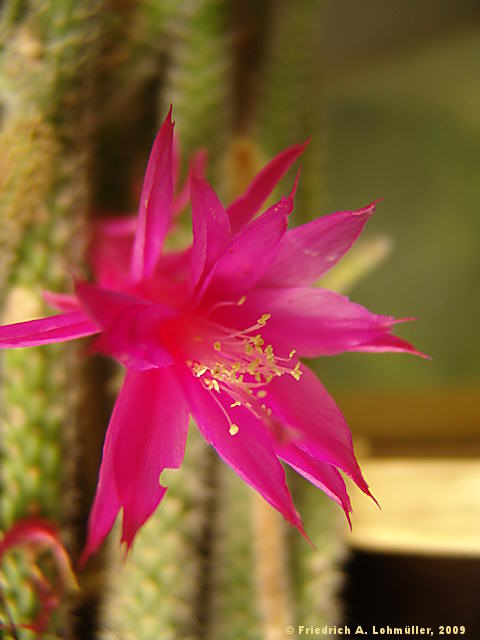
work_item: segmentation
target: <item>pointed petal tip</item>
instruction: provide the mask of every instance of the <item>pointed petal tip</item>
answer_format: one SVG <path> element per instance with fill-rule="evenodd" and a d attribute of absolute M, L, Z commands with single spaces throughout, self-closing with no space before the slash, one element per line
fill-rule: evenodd
<path fill-rule="evenodd" d="M 299 146 L 303 149 L 301 150 L 305 150 L 310 143 L 312 139 L 312 136 L 308 136 L 304 142 L 299 144 Z"/>
<path fill-rule="evenodd" d="M 365 483 L 365 487 L 360 487 L 365 494 L 370 498 L 371 498 L 377 507 L 381 510 L 381 508 L 380 504 L 370 490 L 369 486 L 366 484 Z"/>
<path fill-rule="evenodd" d="M 301 518 L 297 512 L 296 515 L 296 521 L 294 522 L 290 521 L 292 525 L 293 526 L 300 532 L 302 536 L 313 549 L 313 550 L 317 550 L 316 546 L 312 540 L 307 533 L 303 525 Z"/>
<path fill-rule="evenodd" d="M 173 129 L 175 122 L 173 119 L 172 121 L 173 105 L 171 102 L 170 105 L 167 115 L 165 119 L 165 122 L 168 122 Z"/>
<path fill-rule="evenodd" d="M 297 158 L 305 152 L 307 148 L 310 144 L 312 140 L 312 136 L 309 136 L 302 142 L 296 144 L 284 150 L 287 151 L 294 152 L 296 157 Z"/>
<path fill-rule="evenodd" d="M 126 541 L 122 541 L 120 545 L 120 546 L 122 553 L 122 567 L 123 565 L 124 567 L 127 562 L 129 556 L 132 551 L 133 540 L 128 543 Z"/>
<path fill-rule="evenodd" d="M 124 546 L 125 554 L 125 560 L 131 551 L 136 534 L 138 530 L 133 531 L 130 527 L 126 527 L 124 519 L 123 525 L 121 541 L 119 542 Z"/>
<path fill-rule="evenodd" d="M 410 343 L 399 338 L 400 341 L 404 344 L 405 348 L 404 350 L 407 352 L 420 357 L 427 360 L 431 360 L 432 358 L 431 356 L 417 349 Z M 405 317 L 403 318 L 393 318 L 390 323 L 392 325 L 399 324 L 407 322 L 412 322 L 417 321 L 417 317 Z"/>
<path fill-rule="evenodd" d="M 352 214 L 355 216 L 360 217 L 364 216 L 368 219 L 375 213 L 377 205 L 383 201 L 385 197 L 379 197 L 367 205 L 359 209 L 353 211 Z"/>
<path fill-rule="evenodd" d="M 381 201 L 381 199 L 377 199 L 372 202 L 364 207 L 361 208 L 357 210 L 353 211 L 353 215 L 357 217 L 359 217 L 366 216 L 367 218 L 371 217 L 374 213 L 376 209 L 376 205 Z"/>
<path fill-rule="evenodd" d="M 192 156 L 190 162 L 188 179 L 190 182 L 191 189 L 197 188 L 198 189 L 201 184 L 206 181 L 205 174 L 205 169 L 206 161 L 204 161 L 202 156 L 199 151 L 199 153 Z"/>
<path fill-rule="evenodd" d="M 296 196 L 298 186 L 300 177 L 301 175 L 301 168 L 299 168 L 296 174 L 295 181 L 291 191 L 287 199 L 294 199 Z"/>
<path fill-rule="evenodd" d="M 390 324 L 395 325 L 393 324 L 398 324 L 406 322 L 412 322 L 417 320 L 417 318 L 412 316 L 412 317 L 392 318 Z"/>
<path fill-rule="evenodd" d="M 98 546 L 93 545 L 87 542 L 77 562 L 76 563 L 76 567 L 78 571 L 83 571 L 85 567 L 91 556 L 95 554 L 98 550 Z"/>
<path fill-rule="evenodd" d="M 312 548 L 315 551 L 317 551 L 317 548 L 315 544 L 305 531 L 305 530 L 302 529 L 301 531 L 302 535 L 307 542 Z"/>
<path fill-rule="evenodd" d="M 376 353 L 406 353 L 417 356 L 423 359 L 431 360 L 431 356 L 419 350 L 406 340 L 390 332 L 391 327 L 400 322 L 409 321 L 413 319 L 397 319 L 385 317 L 386 321 L 382 328 L 384 332 L 383 335 L 379 335 L 369 342 L 357 345 L 353 350 L 358 351 Z"/>
<path fill-rule="evenodd" d="M 425 353 L 418 350 L 411 345 L 410 344 L 411 348 L 409 349 L 404 349 L 404 352 L 418 357 L 422 359 L 423 360 L 431 361 L 432 357 L 429 355 Z"/>
<path fill-rule="evenodd" d="M 402 352 L 417 356 L 425 360 L 432 360 L 431 356 L 419 350 L 415 347 L 409 342 L 395 336 L 396 340 L 396 343 L 399 348 L 398 350 Z"/>
<path fill-rule="evenodd" d="M 208 159 L 208 152 L 206 148 L 201 148 L 196 151 L 192 156 L 190 162 L 190 170 L 192 174 L 196 177 L 199 175 L 204 177 L 207 163 Z"/>

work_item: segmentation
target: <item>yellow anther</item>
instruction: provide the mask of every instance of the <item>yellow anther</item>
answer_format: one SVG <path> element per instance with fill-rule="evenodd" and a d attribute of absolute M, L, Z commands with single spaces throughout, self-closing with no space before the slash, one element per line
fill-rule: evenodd
<path fill-rule="evenodd" d="M 269 319 L 271 318 L 271 314 L 265 313 L 257 320 L 257 324 L 264 326 Z"/>
<path fill-rule="evenodd" d="M 218 381 L 215 379 L 212 380 L 212 385 L 215 391 L 218 393 L 220 392 Z"/>
<path fill-rule="evenodd" d="M 268 393 L 264 390 L 260 390 L 259 392 L 258 390 L 257 397 L 260 398 L 265 398 L 267 394 Z"/>
<path fill-rule="evenodd" d="M 300 369 L 300 365 L 298 362 L 294 369 L 289 371 L 290 375 L 297 381 L 299 381 L 301 377 L 302 373 L 302 372 Z"/>
<path fill-rule="evenodd" d="M 232 436 L 234 436 L 239 433 L 239 429 L 238 425 L 232 423 L 230 426 L 229 430 L 229 434 Z"/>
<path fill-rule="evenodd" d="M 211 371 L 211 372 L 213 376 L 218 378 L 220 376 L 225 373 L 225 367 L 220 363 L 215 363 L 215 365 Z"/>
<path fill-rule="evenodd" d="M 208 367 L 195 363 L 193 366 L 193 370 L 194 374 L 198 377 L 200 377 L 206 373 L 208 371 Z"/>
<path fill-rule="evenodd" d="M 242 296 L 238 301 L 237 304 L 238 306 L 242 306 L 245 302 L 246 300 L 246 296 Z"/>
<path fill-rule="evenodd" d="M 248 342 L 245 346 L 245 351 L 246 355 L 251 355 L 254 351 L 254 347 L 249 343 Z"/>
<path fill-rule="evenodd" d="M 260 361 L 257 357 L 256 359 L 250 362 L 247 369 L 249 374 L 253 375 L 255 374 L 258 367 L 260 363 Z"/>
<path fill-rule="evenodd" d="M 289 359 L 291 359 L 295 356 L 296 352 L 296 349 L 292 349 L 289 354 Z"/>
<path fill-rule="evenodd" d="M 252 338 L 251 339 L 252 344 L 258 349 L 260 347 L 264 344 L 264 341 L 261 335 L 259 333 Z"/>
<path fill-rule="evenodd" d="M 214 344 L 214 349 L 219 352 L 221 351 L 221 343 L 220 341 L 216 341 Z"/>
<path fill-rule="evenodd" d="M 234 408 L 238 406 L 241 406 L 242 403 L 238 400 L 230 404 L 230 408 Z"/>
<path fill-rule="evenodd" d="M 271 344 L 269 344 L 265 349 L 265 355 L 267 359 L 267 361 L 271 362 L 274 358 L 273 348 Z"/>

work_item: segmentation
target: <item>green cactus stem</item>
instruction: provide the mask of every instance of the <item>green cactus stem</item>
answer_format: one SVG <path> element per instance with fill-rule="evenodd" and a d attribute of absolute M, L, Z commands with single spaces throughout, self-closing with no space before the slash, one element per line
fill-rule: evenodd
<path fill-rule="evenodd" d="M 226 24 L 226 4 L 221 0 L 188 0 L 177 4 L 176 9 L 170 16 L 166 35 L 170 61 L 167 69 L 165 86 L 162 95 L 162 112 L 165 112 L 170 103 L 174 105 L 174 116 L 177 122 L 177 132 L 181 143 L 185 166 L 189 155 L 194 150 L 206 145 L 215 171 L 220 152 L 224 150 L 229 129 L 230 115 L 230 99 L 229 72 L 230 56 L 225 28 Z"/>
<path fill-rule="evenodd" d="M 214 528 L 215 541 L 211 568 L 213 584 L 211 634 L 211 640 L 263 640 L 260 611 L 257 606 L 255 595 L 256 576 L 255 578 L 254 527 L 252 515 L 252 490 L 230 469 L 222 464 L 219 471 L 217 515 Z"/>
<path fill-rule="evenodd" d="M 339 623 L 342 611 L 339 592 L 343 582 L 342 565 L 347 553 L 342 533 L 347 525 L 340 509 L 324 494 L 301 478 L 292 475 L 290 482 L 296 506 L 304 517 L 304 524 L 316 547 L 314 551 L 293 529 L 290 534 L 291 565 L 293 589 L 295 594 L 296 624 L 307 624 L 317 626 Z"/>
<path fill-rule="evenodd" d="M 263 72 L 259 86 L 259 103 L 250 127 L 269 156 L 292 144 L 300 142 L 311 136 L 311 141 L 308 149 L 302 158 L 302 178 L 296 200 L 296 221 L 305 221 L 319 214 L 322 201 L 324 165 L 324 114 L 322 84 L 319 68 L 321 35 L 323 26 L 322 14 L 325 0 L 306 0 L 300 3 L 293 0 L 286 0 L 273 4 L 273 13 L 270 23 L 270 39 L 267 44 Z"/>
<path fill-rule="evenodd" d="M 83 223 L 88 202 L 89 112 L 97 37 L 96 20 L 100 2 L 94 0 L 78 3 L 72 0 L 18 2 L 11 0 L 4 4 L 1 19 L 0 81 L 2 114 L 0 136 L 1 197 L 0 201 L 2 321 L 24 320 L 44 313 L 40 291 L 49 288 L 59 290 L 66 287 L 67 266 L 78 270 L 83 253 Z M 74 517 L 73 475 L 77 457 L 77 410 L 82 387 L 82 367 L 70 346 L 55 346 L 4 352 L 2 366 L 1 466 L 0 529 L 5 530 L 21 517 L 37 515 L 59 522 L 67 546 L 74 551 L 73 532 L 69 526 Z M 28 589 L 22 582 L 22 566 L 13 556 L 3 575 L 3 596 L 13 620 L 27 622 L 35 613 Z M 70 625 L 65 611 L 57 616 L 52 637 L 69 637 Z M 17 637 L 29 637 L 30 632 L 18 630 Z"/>

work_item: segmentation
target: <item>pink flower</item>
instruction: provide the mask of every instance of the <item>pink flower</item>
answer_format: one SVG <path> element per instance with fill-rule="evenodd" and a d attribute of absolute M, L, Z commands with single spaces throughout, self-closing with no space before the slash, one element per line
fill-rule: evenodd
<path fill-rule="evenodd" d="M 183 458 L 190 414 L 204 437 L 234 470 L 303 533 L 303 527 L 285 482 L 284 461 L 339 503 L 349 518 L 351 507 L 341 471 L 348 475 L 366 494 L 371 495 L 354 455 L 351 435 L 342 415 L 320 381 L 298 358 L 354 351 L 415 351 L 411 345 L 390 333 L 396 319 L 375 314 L 331 291 L 311 286 L 349 250 L 374 210 L 374 204 L 360 210 L 336 212 L 287 232 L 288 217 L 294 206 L 296 183 L 291 193 L 254 218 L 276 184 L 306 147 L 299 144 L 279 154 L 261 171 L 244 194 L 225 209 L 204 177 L 201 162 L 194 161 L 190 171 L 190 192 L 192 203 L 193 245 L 184 252 L 162 254 L 162 246 L 172 218 L 173 184 L 173 126 L 170 113 L 155 140 L 146 172 L 133 242 L 127 248 L 129 267 L 109 287 L 76 281 L 74 297 L 50 294 L 49 300 L 64 311 L 59 315 L 0 328 L 0 347 L 30 346 L 98 334 L 91 347 L 120 361 L 128 370 L 109 425 L 83 560 L 98 549 L 119 513 L 123 509 L 123 540 L 129 548 L 137 531 L 157 507 L 167 490 L 158 481 L 164 468 L 179 468 Z"/>

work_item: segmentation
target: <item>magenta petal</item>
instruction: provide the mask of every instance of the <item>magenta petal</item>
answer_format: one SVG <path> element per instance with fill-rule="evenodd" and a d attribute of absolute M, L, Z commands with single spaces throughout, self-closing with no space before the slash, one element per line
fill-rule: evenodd
<path fill-rule="evenodd" d="M 106 435 L 96 494 L 89 518 L 87 542 L 79 563 L 84 564 L 90 555 L 98 550 L 113 525 L 119 510 L 123 507 L 123 539 L 129 547 L 137 530 L 153 512 L 167 489 L 159 484 L 159 476 L 164 468 L 178 468 L 182 461 L 186 442 L 188 412 L 181 392 L 170 371 L 155 370 L 143 373 L 128 372 L 116 403 Z"/>
<path fill-rule="evenodd" d="M 212 292 L 217 296 L 234 296 L 250 290 L 262 276 L 272 263 L 278 250 L 279 243 L 287 228 L 288 216 L 293 210 L 297 181 L 290 195 L 268 209 L 259 217 L 243 228 L 241 232 L 235 236 L 215 265 L 205 285 Z"/>
<path fill-rule="evenodd" d="M 159 476 L 165 468 L 177 469 L 181 465 L 184 454 L 188 425 L 188 409 L 182 392 L 172 372 L 172 368 L 142 372 L 127 372 L 122 392 L 117 401 L 111 423 L 119 424 L 112 441 L 114 473 L 119 499 L 123 509 L 123 531 L 122 540 L 130 546 L 137 531 L 153 512 L 166 492 L 166 488 L 160 485 Z"/>
<path fill-rule="evenodd" d="M 344 481 L 341 475 L 335 467 L 327 463 L 316 460 L 301 449 L 292 442 L 279 443 L 276 447 L 277 455 L 310 482 L 322 490 L 342 507 L 350 524 L 349 514 L 353 511 Z"/>
<path fill-rule="evenodd" d="M 287 374 L 274 378 L 267 388 L 266 404 L 272 411 L 272 416 L 278 419 L 283 426 L 282 439 L 307 453 L 314 460 L 327 463 L 341 469 L 358 485 L 361 490 L 370 495 L 367 484 L 363 478 L 354 454 L 351 433 L 340 411 L 322 384 L 308 367 L 301 365 L 302 376 L 298 381 Z M 313 469 L 306 468 L 306 462 L 299 464 L 297 459 L 296 465 L 314 477 Z M 284 451 L 288 456 L 291 449 L 287 448 L 282 451 L 282 458 Z"/>
<path fill-rule="evenodd" d="M 186 207 L 189 201 L 190 195 L 190 186 L 188 178 L 181 188 L 179 192 L 175 196 L 173 200 L 172 207 L 172 213 L 174 217 L 178 216 Z"/>
<path fill-rule="evenodd" d="M 83 307 L 90 316 L 99 324 L 104 328 L 109 326 L 124 309 L 132 305 L 150 305 L 151 303 L 145 302 L 141 299 L 124 292 L 116 291 L 78 280 L 75 284 L 75 292 Z"/>
<path fill-rule="evenodd" d="M 341 211 L 319 218 L 308 223 L 289 230 L 281 240 L 277 255 L 271 267 L 261 280 L 262 286 L 278 286 L 283 287 L 310 284 L 317 280 L 336 264 L 358 238 L 366 222 L 375 211 L 375 202 L 366 207 L 355 211 Z"/>
<path fill-rule="evenodd" d="M 99 332 L 100 328 L 81 311 L 72 311 L 66 313 L 30 321 L 0 326 L 0 348 L 8 348 L 29 347 L 46 344 L 66 341 L 91 335 Z"/>
<path fill-rule="evenodd" d="M 247 189 L 246 192 L 236 199 L 227 209 L 230 219 L 232 230 L 236 233 L 251 220 L 260 209 L 277 184 L 295 161 L 304 151 L 309 141 L 304 143 L 295 145 L 283 151 L 273 158 L 257 175 Z"/>
<path fill-rule="evenodd" d="M 106 238 L 112 239 L 119 238 L 129 238 L 133 240 L 136 231 L 137 223 L 137 217 L 134 215 L 128 215 L 102 219 L 94 222 L 93 227 L 95 236 L 100 235 Z"/>
<path fill-rule="evenodd" d="M 185 209 L 189 201 L 190 195 L 190 179 L 192 171 L 193 170 L 203 176 L 205 172 L 207 160 L 207 155 L 205 150 L 199 150 L 193 156 L 191 164 L 191 169 L 188 176 L 180 190 L 175 196 L 173 202 L 173 216 L 178 215 L 184 209 Z"/>
<path fill-rule="evenodd" d="M 93 231 L 89 247 L 89 258 L 94 270 L 96 280 L 98 284 L 108 287 L 120 287 L 131 280 L 130 266 L 137 221 L 136 217 L 126 217 L 100 221 L 94 225 Z"/>
<path fill-rule="evenodd" d="M 174 190 L 177 186 L 181 169 L 181 155 L 180 142 L 177 134 L 175 132 L 173 136 L 172 149 L 172 173 Z M 171 105 L 170 112 L 172 109 Z"/>
<path fill-rule="evenodd" d="M 203 436 L 217 451 L 222 458 L 242 479 L 256 490 L 290 522 L 303 533 L 303 528 L 300 517 L 294 507 L 290 493 L 286 484 L 285 472 L 274 451 L 270 437 L 262 423 L 243 407 L 229 408 L 231 400 L 221 394 L 214 396 L 203 388 L 198 380 L 194 379 L 190 373 L 184 375 L 184 386 L 193 416 Z M 231 411 L 231 419 L 239 428 L 238 434 L 232 436 L 229 432 L 230 425 L 225 414 Z"/>
<path fill-rule="evenodd" d="M 130 369 L 143 370 L 170 366 L 173 361 L 170 354 L 159 338 L 159 330 L 166 319 L 171 318 L 174 312 L 158 305 L 144 305 L 131 305 L 121 311 L 109 327 L 105 329 L 92 345 L 92 350 L 100 352 L 113 357 Z"/>
<path fill-rule="evenodd" d="M 99 549 L 104 539 L 111 529 L 114 523 L 121 506 L 118 494 L 113 471 L 112 442 L 118 435 L 121 425 L 114 410 L 105 438 L 102 458 L 94 501 L 90 511 L 88 523 L 87 540 L 79 561 L 80 567 L 84 566 L 90 556 Z M 123 387 L 117 400 L 117 404 L 121 402 L 120 398 L 125 392 Z"/>
<path fill-rule="evenodd" d="M 102 333 L 92 345 L 92 349 L 112 356 L 129 368 L 143 370 L 158 367 L 165 367 L 172 363 L 171 357 L 158 336 L 161 325 L 169 318 L 173 317 L 177 312 L 168 307 L 162 305 L 150 303 L 125 293 L 104 289 L 82 282 L 76 282 L 76 288 L 77 296 L 88 313 L 103 329 Z"/>
<path fill-rule="evenodd" d="M 392 326 L 396 323 L 394 318 L 375 314 L 345 297 L 326 289 L 306 287 L 257 290 L 247 295 L 245 303 L 241 309 L 232 311 L 227 309 L 222 312 L 224 320 L 229 313 L 234 321 L 233 314 L 241 315 L 247 327 L 265 312 L 271 316 L 262 332 L 266 341 L 282 347 L 287 353 L 293 347 L 300 356 L 311 357 L 341 353 L 347 351 L 403 351 L 418 353 L 410 344 L 391 335 Z"/>
<path fill-rule="evenodd" d="M 377 353 L 390 352 L 407 352 L 418 356 L 425 359 L 430 359 L 430 356 L 418 350 L 409 342 L 390 333 L 383 333 L 372 339 L 368 344 L 363 344 L 351 350 L 353 351 L 357 351 Z M 409 319 L 400 321 L 408 321 Z M 398 319 L 395 323 L 399 323 Z"/>
<path fill-rule="evenodd" d="M 42 296 L 46 303 L 52 307 L 65 312 L 76 310 L 78 310 L 80 306 L 78 301 L 76 297 L 72 295 L 53 292 L 51 291 L 42 291 Z"/>
<path fill-rule="evenodd" d="M 192 222 L 193 226 L 193 244 L 191 258 L 191 284 L 193 288 L 198 284 L 203 274 L 208 273 L 217 258 L 224 250 L 231 237 L 230 223 L 227 215 L 222 205 L 214 191 L 204 178 L 199 170 L 194 168 L 191 173 Z"/>
<path fill-rule="evenodd" d="M 154 142 L 147 167 L 142 190 L 131 267 L 133 277 L 137 281 L 152 275 L 161 252 L 163 244 L 172 216 L 173 180 L 173 130 L 174 126 L 171 120 L 171 108 Z"/>

